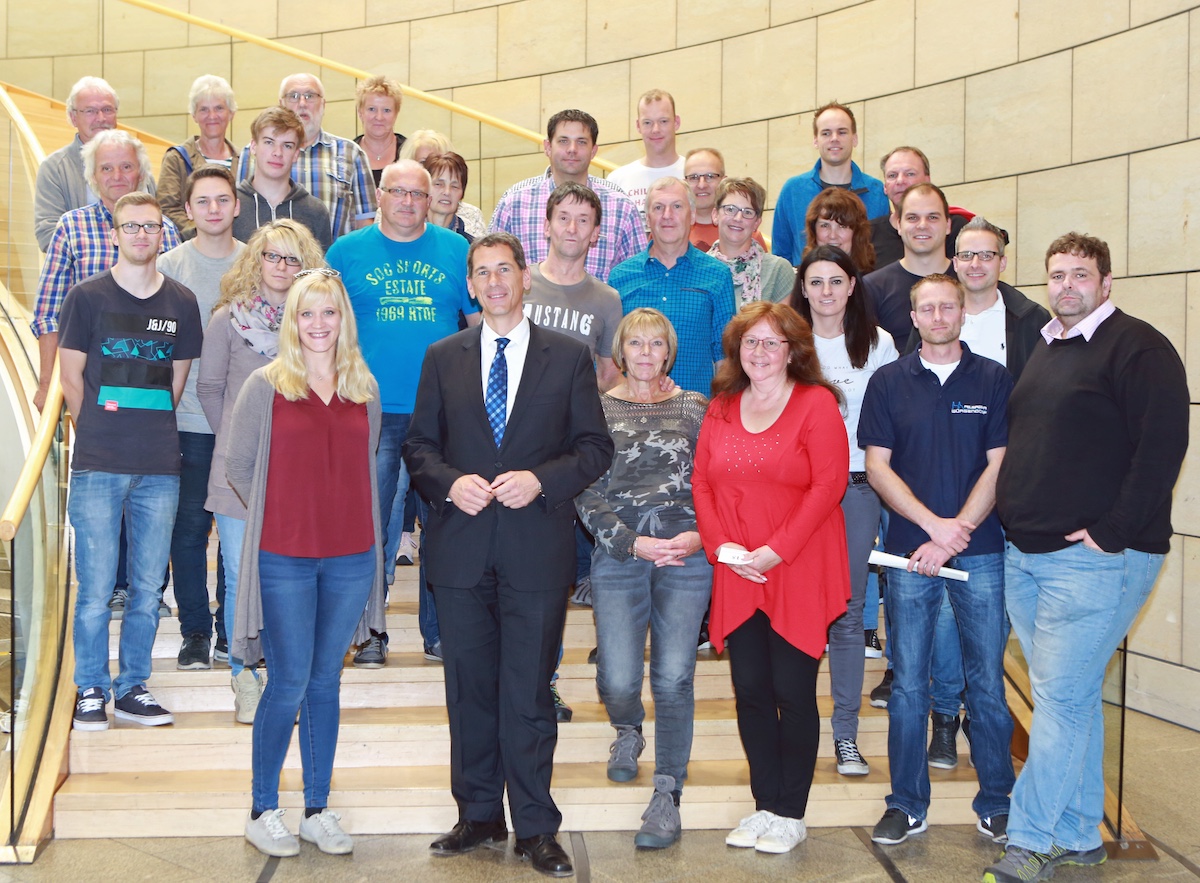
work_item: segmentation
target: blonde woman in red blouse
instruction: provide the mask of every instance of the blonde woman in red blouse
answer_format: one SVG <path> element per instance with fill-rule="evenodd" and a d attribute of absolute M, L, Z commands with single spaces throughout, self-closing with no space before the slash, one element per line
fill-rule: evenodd
<path fill-rule="evenodd" d="M 744 307 L 724 329 L 724 359 L 713 383 L 713 398 L 700 431 L 692 480 L 698 527 L 709 559 L 715 564 L 710 635 L 715 650 L 729 647 L 739 732 L 748 761 L 756 810 L 725 838 L 728 845 L 785 854 L 806 837 L 805 814 L 820 738 L 815 682 L 829 624 L 845 612 L 850 591 L 844 524 L 840 504 L 848 479 L 848 443 L 839 408 L 841 393 L 823 377 L 808 324 L 788 305 L 759 301 Z"/>
<path fill-rule="evenodd" d="M 306 812 L 299 829 L 301 838 L 332 854 L 350 853 L 354 845 L 327 804 L 339 726 L 339 687 L 344 655 L 352 640 L 365 640 L 370 628 L 384 629 L 380 530 L 375 461 L 381 414 L 378 389 L 360 353 L 353 313 L 337 272 L 324 268 L 299 272 L 285 302 L 276 359 L 250 375 L 236 399 L 225 466 L 230 484 L 248 507 L 230 651 L 245 660 L 265 656 L 270 677 L 254 716 L 251 809 L 244 836 L 263 853 L 276 856 L 297 855 L 300 844 L 284 825 L 278 803 L 279 778 L 298 712 Z"/>

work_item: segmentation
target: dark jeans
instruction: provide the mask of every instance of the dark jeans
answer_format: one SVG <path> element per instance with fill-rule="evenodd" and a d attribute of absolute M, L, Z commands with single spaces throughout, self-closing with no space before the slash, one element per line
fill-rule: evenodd
<path fill-rule="evenodd" d="M 171 567 L 181 635 L 211 635 L 213 630 L 213 615 L 210 609 L 207 582 L 207 546 L 213 523 L 213 515 L 204 508 L 214 446 L 215 436 L 203 433 L 179 432 L 178 437 L 182 456 L 180 476 L 179 499 L 171 542 Z"/>
<path fill-rule="evenodd" d="M 819 746 L 819 720 L 816 697 L 816 684 L 819 661 L 796 648 L 774 631 L 766 614 L 760 610 L 727 636 L 740 737 L 750 766 L 751 789 L 758 809 L 795 819 L 804 819 Z"/>

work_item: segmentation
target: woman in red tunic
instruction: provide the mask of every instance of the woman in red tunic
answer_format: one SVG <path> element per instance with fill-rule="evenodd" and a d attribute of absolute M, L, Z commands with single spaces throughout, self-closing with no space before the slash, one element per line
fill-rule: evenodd
<path fill-rule="evenodd" d="M 815 682 L 829 624 L 845 612 L 850 591 L 843 518 L 839 504 L 848 480 L 848 443 L 839 409 L 840 393 L 821 374 L 810 328 L 790 306 L 761 301 L 747 306 L 727 325 L 723 341 L 725 358 L 713 383 L 713 399 L 699 434 L 692 489 L 700 534 L 715 568 L 710 633 L 716 651 L 728 644 L 740 735 L 749 764 L 756 809 L 726 839 L 727 845 L 785 854 L 806 837 L 804 818 L 820 740 Z"/>

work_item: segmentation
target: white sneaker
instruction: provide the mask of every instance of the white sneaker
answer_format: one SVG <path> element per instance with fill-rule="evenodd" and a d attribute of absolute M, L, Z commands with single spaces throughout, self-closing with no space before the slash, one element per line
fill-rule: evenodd
<path fill-rule="evenodd" d="M 725 841 L 728 846 L 743 848 L 752 848 L 756 847 L 758 839 L 767 833 L 773 821 L 778 817 L 768 811 L 758 811 L 741 820 L 737 828 L 730 832 Z"/>
<path fill-rule="evenodd" d="M 418 550 L 418 547 L 411 532 L 402 532 L 400 542 L 398 545 L 396 564 L 403 566 L 412 566 L 416 562 Z"/>
<path fill-rule="evenodd" d="M 771 822 L 767 832 L 758 838 L 755 844 L 755 849 L 759 852 L 778 854 L 783 854 L 789 852 L 798 844 L 806 839 L 806 826 L 804 820 L 780 816 L 775 816 Z"/>
<path fill-rule="evenodd" d="M 339 825 L 340 817 L 338 813 L 326 809 L 315 815 L 304 817 L 300 823 L 299 832 L 300 838 L 316 845 L 325 854 L 342 855 L 351 853 L 353 849 L 353 842 L 350 836 L 345 833 Z"/>
<path fill-rule="evenodd" d="M 282 821 L 285 809 L 275 809 L 263 813 L 257 820 L 248 815 L 245 827 L 245 839 L 264 854 L 269 856 L 286 857 L 298 855 L 300 848 L 298 839 L 290 833 Z"/>
<path fill-rule="evenodd" d="M 249 669 L 243 669 L 239 674 L 231 678 L 231 685 L 235 698 L 235 722 L 243 724 L 253 724 L 258 704 L 264 688 L 262 681 Z"/>

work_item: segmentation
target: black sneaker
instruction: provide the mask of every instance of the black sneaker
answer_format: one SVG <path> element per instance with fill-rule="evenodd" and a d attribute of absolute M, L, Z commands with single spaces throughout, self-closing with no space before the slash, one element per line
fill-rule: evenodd
<path fill-rule="evenodd" d="M 873 830 L 872 838 L 874 842 L 886 845 L 895 845 L 903 842 L 911 835 L 922 833 L 927 830 L 927 823 L 925 819 L 915 819 L 902 810 L 895 808 L 888 808 Z"/>
<path fill-rule="evenodd" d="M 883 649 L 878 637 L 877 629 L 869 629 L 864 630 L 865 650 L 865 658 L 882 658 L 883 654 Z"/>
<path fill-rule="evenodd" d="M 886 708 L 891 695 L 894 671 L 891 669 L 886 670 L 882 680 L 879 685 L 872 690 L 870 694 L 870 706 L 881 708 Z"/>
<path fill-rule="evenodd" d="M 552 683 L 550 689 L 554 700 L 556 720 L 560 723 L 571 722 L 573 715 L 573 711 L 571 707 L 565 703 L 558 692 L 556 684 Z"/>
<path fill-rule="evenodd" d="M 434 662 L 444 662 L 444 657 L 441 640 L 432 645 L 425 645 L 423 649 L 423 654 L 425 659 Z"/>
<path fill-rule="evenodd" d="M 977 822 L 977 830 L 984 836 L 999 844 L 1007 843 L 1007 830 L 1008 813 L 1000 813 L 989 817 L 981 817 Z"/>
<path fill-rule="evenodd" d="M 214 662 L 228 662 L 228 644 L 226 638 L 218 636 L 216 639 L 212 658 Z"/>
<path fill-rule="evenodd" d="M 105 709 L 106 700 L 104 691 L 97 687 L 92 687 L 77 693 L 77 700 L 73 720 L 73 729 L 83 731 L 99 731 L 108 729 L 109 722 Z"/>
<path fill-rule="evenodd" d="M 377 669 L 384 667 L 386 663 L 388 652 L 388 643 L 387 636 L 372 634 L 365 643 L 361 645 L 353 660 L 353 665 L 358 668 Z"/>
<path fill-rule="evenodd" d="M 128 592 L 127 588 L 121 587 L 114 587 L 112 594 L 108 603 L 112 619 L 117 620 L 122 620 L 128 597 Z"/>
<path fill-rule="evenodd" d="M 935 768 L 949 770 L 955 769 L 958 764 L 956 737 L 960 724 L 959 716 L 932 712 L 932 731 L 927 758 L 928 765 Z"/>
<path fill-rule="evenodd" d="M 196 633 L 184 637 L 177 659 L 177 670 L 211 670 L 209 655 L 209 639 L 206 635 Z"/>
<path fill-rule="evenodd" d="M 173 723 L 174 719 L 172 714 L 158 704 L 150 692 L 143 685 L 137 685 L 125 696 L 115 700 L 115 717 L 147 726 L 159 726 Z"/>

